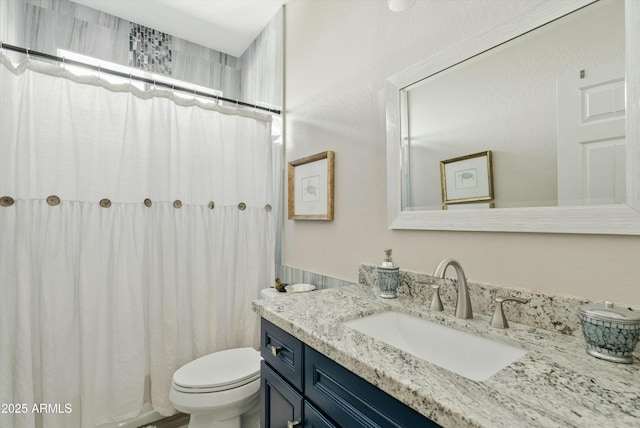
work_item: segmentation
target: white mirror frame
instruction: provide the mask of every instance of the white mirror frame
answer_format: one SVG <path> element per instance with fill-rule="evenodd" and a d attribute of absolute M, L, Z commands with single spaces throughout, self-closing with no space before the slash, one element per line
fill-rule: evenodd
<path fill-rule="evenodd" d="M 625 0 L 626 48 L 625 72 L 626 86 L 626 136 L 627 140 L 626 163 L 627 188 L 626 192 L 627 204 L 565 207 L 547 207 L 488 209 L 484 210 L 402 211 L 402 163 L 401 118 L 403 114 L 402 89 L 414 82 L 451 66 L 587 5 L 595 0 L 559 0 L 544 3 L 482 35 L 460 43 L 387 79 L 387 110 L 386 114 L 387 136 L 387 181 L 389 229 L 527 232 L 640 235 L 640 2 L 636 0 Z"/>

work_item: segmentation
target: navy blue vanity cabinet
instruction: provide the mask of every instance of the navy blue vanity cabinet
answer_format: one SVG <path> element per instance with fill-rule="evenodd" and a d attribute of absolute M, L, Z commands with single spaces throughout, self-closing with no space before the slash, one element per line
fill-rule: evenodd
<path fill-rule="evenodd" d="M 268 364 L 299 391 L 303 391 L 304 351 L 304 345 L 300 340 L 266 320 L 262 318 L 261 325 L 261 355 Z"/>
<path fill-rule="evenodd" d="M 264 359 L 261 366 L 261 428 L 426 428 L 439 426 L 402 403 L 281 329 L 262 318 L 261 337 L 261 354 Z"/>
<path fill-rule="evenodd" d="M 309 401 L 305 401 L 304 408 L 304 428 L 340 428 L 322 414 L 323 413 L 313 406 Z"/>
<path fill-rule="evenodd" d="M 302 395 L 283 379 L 263 360 L 261 366 L 261 427 L 280 427 L 284 428 L 290 426 L 296 422 L 302 421 L 303 415 L 304 401 Z"/>
<path fill-rule="evenodd" d="M 304 407 L 304 400 L 302 395 L 304 366 L 304 344 L 298 339 L 263 318 L 261 324 L 261 355 L 263 359 L 261 366 L 261 428 L 274 428 L 303 427 Z"/>
<path fill-rule="evenodd" d="M 325 356 L 309 346 L 305 346 L 305 387 L 304 391 L 305 399 L 313 402 L 339 426 L 353 428 L 359 427 L 366 428 L 380 427 L 407 428 L 427 428 L 440 426 L 376 387 Z"/>

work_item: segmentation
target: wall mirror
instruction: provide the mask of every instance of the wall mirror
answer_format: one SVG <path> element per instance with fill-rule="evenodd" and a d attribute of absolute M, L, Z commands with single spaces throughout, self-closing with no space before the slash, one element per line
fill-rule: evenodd
<path fill-rule="evenodd" d="M 576 0 L 571 1 L 543 2 L 522 16 L 516 17 L 484 34 L 455 46 L 389 78 L 387 84 L 388 210 L 390 228 L 398 229 L 459 230 L 571 233 L 640 234 L 639 175 L 640 130 L 639 109 L 640 4 L 633 0 Z M 492 200 L 476 202 L 471 198 L 450 199 L 443 195 L 444 183 L 451 193 L 455 174 L 460 174 L 460 195 L 487 179 L 487 168 L 476 169 L 465 157 L 489 151 L 494 165 L 488 175 L 493 187 Z M 441 163 L 453 174 L 447 181 L 441 173 Z"/>

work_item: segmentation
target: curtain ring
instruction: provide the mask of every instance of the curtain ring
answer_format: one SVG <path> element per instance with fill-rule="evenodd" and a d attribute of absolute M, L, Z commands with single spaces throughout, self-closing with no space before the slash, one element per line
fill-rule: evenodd
<path fill-rule="evenodd" d="M 98 65 L 98 79 L 101 80 L 101 65 Z"/>
<path fill-rule="evenodd" d="M 132 74 L 130 71 L 129 75 L 129 79 L 130 89 L 132 86 Z"/>
<path fill-rule="evenodd" d="M 29 49 L 25 49 L 26 51 L 27 60 L 29 63 L 30 59 Z"/>

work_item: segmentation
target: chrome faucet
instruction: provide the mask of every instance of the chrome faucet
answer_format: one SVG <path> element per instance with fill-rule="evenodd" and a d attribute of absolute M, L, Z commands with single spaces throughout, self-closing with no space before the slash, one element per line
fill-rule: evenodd
<path fill-rule="evenodd" d="M 454 266 L 459 283 L 458 288 L 455 315 L 457 318 L 468 319 L 473 317 L 473 313 L 465 275 L 462 266 L 458 261 L 451 259 L 445 259 L 436 267 L 433 276 L 444 279 L 446 270 L 450 266 Z"/>

